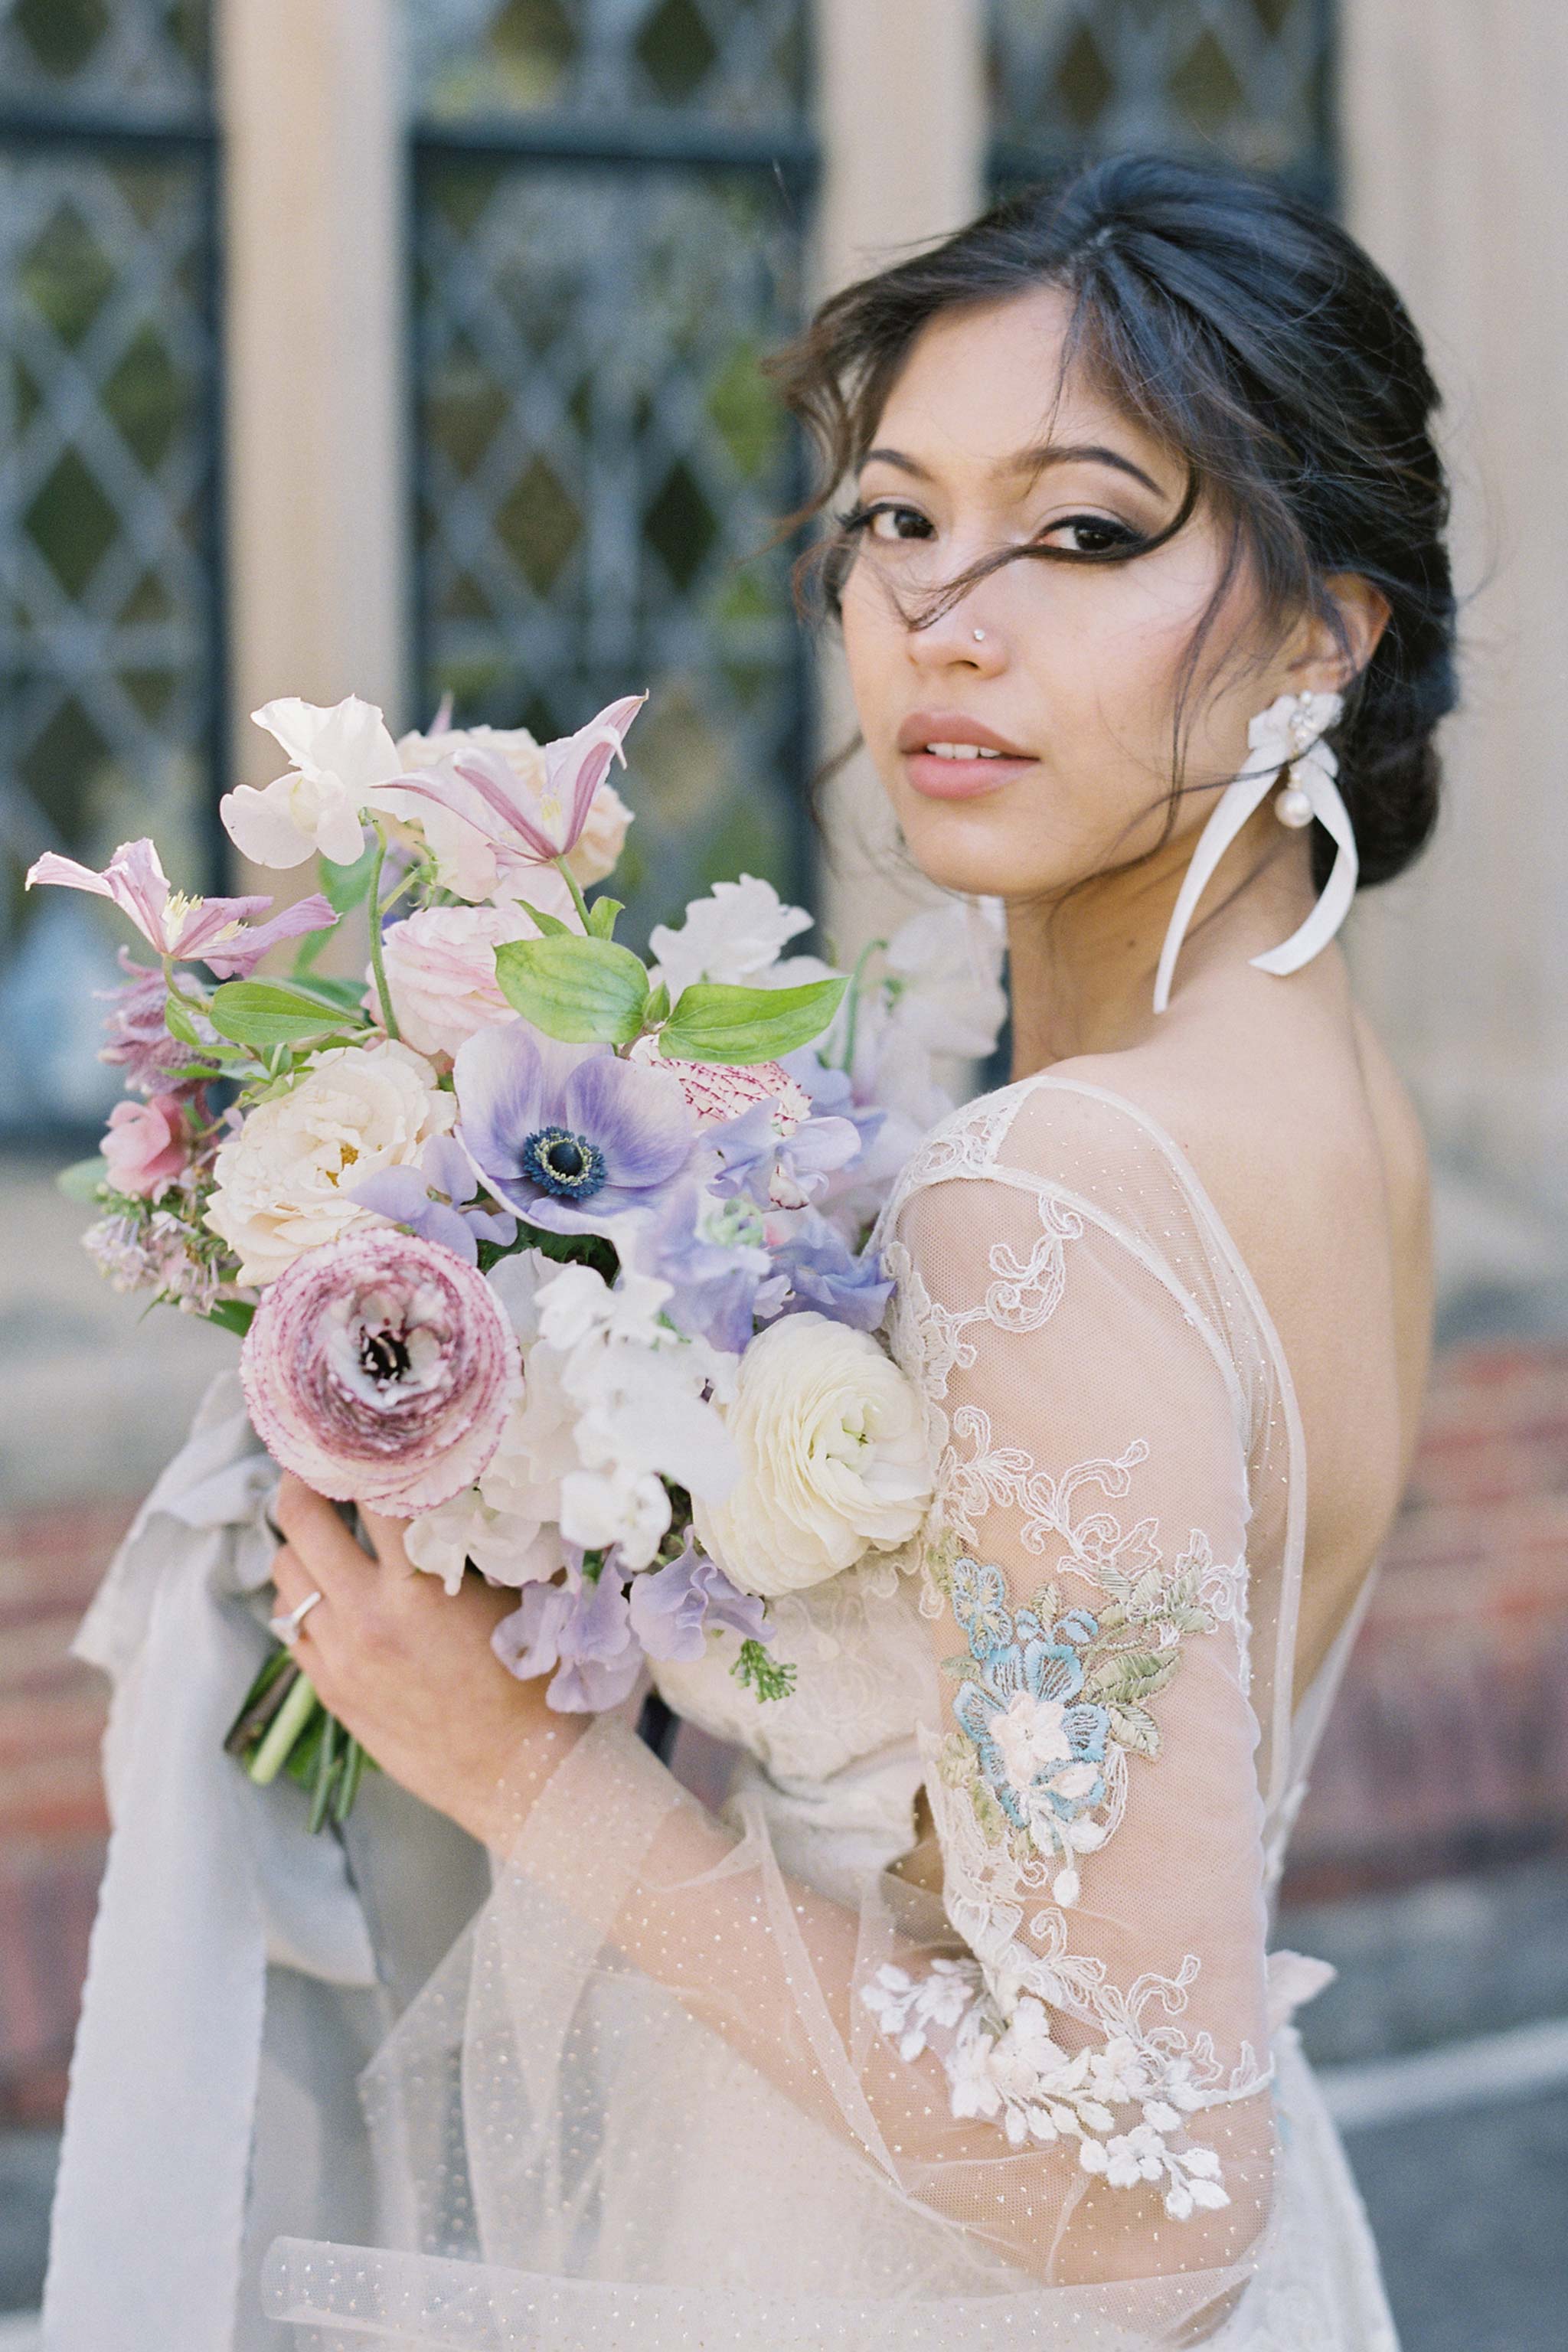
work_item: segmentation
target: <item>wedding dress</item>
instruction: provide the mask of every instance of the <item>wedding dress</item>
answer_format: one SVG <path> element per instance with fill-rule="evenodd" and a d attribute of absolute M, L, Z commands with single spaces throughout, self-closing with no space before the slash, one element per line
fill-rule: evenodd
<path fill-rule="evenodd" d="M 1302 1436 L 1288 1371 L 1261 1299 L 1216 1213 L 1170 1139 L 1121 1097 L 1045 1074 L 978 1100 L 938 1129 L 906 1170 L 879 1228 L 896 1289 L 892 1347 L 924 1397 L 941 1486 L 922 1541 L 773 1603 L 776 1655 L 797 1664 L 794 1695 L 763 1705 L 731 1677 L 728 1643 L 658 1678 L 677 1712 L 747 1751 L 721 1823 L 699 1806 L 618 1719 L 598 1721 L 537 1789 L 488 1901 L 382 2047 L 361 2083 L 379 2169 L 381 2247 L 280 2238 L 265 2273 L 268 2310 L 317 2352 L 370 2346 L 610 2352 L 612 2347 L 833 2347 L 856 2352 L 1215 2346 L 1240 2352 L 1394 2352 L 1364 2213 L 1289 2018 L 1328 1971 L 1267 1946 L 1272 1889 L 1352 1625 L 1293 1712 L 1293 1664 L 1305 1505 Z M 926 1817 L 941 1850 L 941 1897 L 895 1873 Z"/>

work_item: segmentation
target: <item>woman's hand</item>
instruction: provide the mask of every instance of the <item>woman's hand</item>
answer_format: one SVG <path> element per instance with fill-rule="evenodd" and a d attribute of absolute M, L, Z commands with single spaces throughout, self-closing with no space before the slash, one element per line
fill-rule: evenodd
<path fill-rule="evenodd" d="M 468 1577 L 456 1596 L 408 1562 L 402 1522 L 360 1509 L 360 1519 L 377 1553 L 368 1559 L 331 1503 L 285 1473 L 272 1511 L 286 1538 L 273 1563 L 280 1614 L 294 1608 L 314 1591 L 323 1595 L 302 1622 L 293 1653 L 324 1704 L 395 1780 L 491 1846 L 501 1847 L 518 1825 L 528 1794 L 566 1753 L 583 1721 L 548 1711 L 540 1682 L 519 1682 L 494 1655 L 489 1644 L 496 1624 L 516 1606 L 516 1595 Z"/>

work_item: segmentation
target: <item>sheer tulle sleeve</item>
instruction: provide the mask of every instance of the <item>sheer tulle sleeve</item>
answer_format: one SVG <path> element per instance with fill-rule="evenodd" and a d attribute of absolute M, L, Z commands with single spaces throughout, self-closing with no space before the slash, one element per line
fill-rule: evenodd
<path fill-rule="evenodd" d="M 900 1283 L 896 1351 L 927 1398 L 939 1496 L 907 1592 L 929 1635 L 917 1732 L 939 1870 L 869 1878 L 857 1910 L 782 1867 L 754 1800 L 722 1824 L 696 1804 L 620 1723 L 595 1725 L 535 1789 L 489 1909 L 378 2068 L 380 2099 L 406 2179 L 425 2185 L 411 2239 L 528 2290 L 531 2326 L 556 2314 L 563 2343 L 617 2343 L 634 2307 L 652 2345 L 675 2314 L 714 2344 L 1170 2345 L 1202 2342 L 1235 2307 L 1269 2221 L 1275 2149 L 1266 2009 L 1262 1820 L 1246 1560 L 1255 1500 L 1258 1401 L 1187 1250 L 1157 1239 L 1168 1197 L 1124 1215 L 1130 1175 L 1092 1141 L 1099 1201 L 1052 1176 L 1050 1128 L 919 1172 L 884 1234 Z M 450 2091 L 462 2077 L 461 2163 Z"/>

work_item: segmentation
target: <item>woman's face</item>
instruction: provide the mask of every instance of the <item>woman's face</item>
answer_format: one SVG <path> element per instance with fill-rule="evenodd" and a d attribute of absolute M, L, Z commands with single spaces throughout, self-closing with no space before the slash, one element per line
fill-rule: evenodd
<path fill-rule="evenodd" d="M 1074 372 L 1057 396 L 1070 304 L 1062 293 L 1047 290 L 942 316 L 922 331 L 889 394 L 858 485 L 854 561 L 842 594 L 845 645 L 863 733 L 915 861 L 942 887 L 1017 901 L 1048 897 L 1153 848 L 1165 837 L 1173 720 L 1183 663 L 1225 571 L 1221 528 L 1203 504 L 1170 540 L 1129 562 L 1093 562 L 1087 556 L 1153 540 L 1179 511 L 1187 488 L 1184 466 Z M 1282 691 L 1302 685 L 1282 651 L 1274 665 L 1226 664 L 1218 686 L 1205 682 L 1215 660 L 1248 637 L 1255 600 L 1244 576 L 1226 592 L 1185 717 L 1185 775 L 1191 782 L 1227 781 L 1245 761 L 1247 720 Z M 1051 551 L 993 572 L 929 627 L 910 627 L 924 596 L 1007 545 Z M 1179 803 L 1174 835 L 1189 835 L 1214 804 L 1206 793 Z"/>

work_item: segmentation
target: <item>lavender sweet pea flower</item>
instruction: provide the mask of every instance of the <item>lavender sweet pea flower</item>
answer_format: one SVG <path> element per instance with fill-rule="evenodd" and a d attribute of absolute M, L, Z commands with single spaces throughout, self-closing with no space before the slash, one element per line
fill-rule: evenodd
<path fill-rule="evenodd" d="M 473 1266 L 478 1263 L 478 1243 L 482 1240 L 506 1248 L 516 1239 L 517 1220 L 510 1214 L 473 1205 L 479 1198 L 479 1181 L 466 1154 L 449 1137 L 438 1136 L 427 1142 L 418 1165 L 386 1168 L 349 1189 L 352 1199 L 453 1253 Z"/>
<path fill-rule="evenodd" d="M 628 1696 L 642 1669 L 643 1652 L 632 1631 L 625 1587 L 612 1562 L 606 1562 L 596 1580 L 589 1582 L 570 1568 L 566 1585 L 533 1583 L 524 1587 L 518 1609 L 496 1625 L 491 1644 L 497 1658 L 522 1680 L 553 1673 L 545 1697 L 552 1709 L 563 1712 L 602 1712 L 618 1706 Z"/>
<path fill-rule="evenodd" d="M 789 1277 L 790 1290 L 784 1311 L 812 1309 L 860 1331 L 874 1332 L 880 1325 L 894 1283 L 885 1276 L 879 1253 L 868 1248 L 859 1253 L 851 1252 L 840 1235 L 817 1211 L 805 1211 L 786 1240 L 773 1251 L 773 1266 Z"/>
<path fill-rule="evenodd" d="M 721 1163 L 715 1188 L 724 1193 L 746 1192 L 760 1207 L 798 1209 L 816 1195 L 833 1174 L 857 1159 L 863 1146 L 860 1132 L 853 1121 L 837 1116 L 804 1118 L 787 1136 L 779 1136 L 770 1105 L 764 1103 L 707 1132 L 707 1140 Z"/>
<path fill-rule="evenodd" d="M 520 1021 L 482 1030 L 460 1047 L 453 1069 L 459 1112 L 458 1139 L 496 1194 L 530 1223 L 559 1233 L 598 1232 L 626 1211 L 657 1208 L 665 1192 L 691 1172 L 702 1158 L 694 1122 L 670 1074 L 619 1059 L 605 1045 L 570 1046 L 544 1038 Z"/>
<path fill-rule="evenodd" d="M 764 1245 L 763 1218 L 750 1200 L 717 1201 L 689 1181 L 669 1192 L 652 1216 L 637 1221 L 636 1231 L 616 1235 L 622 1262 L 672 1286 L 666 1312 L 680 1330 L 731 1353 L 741 1354 L 753 1335 L 760 1286 L 771 1277 L 773 1265 Z"/>
<path fill-rule="evenodd" d="M 407 1518 L 437 1507 L 470 1486 L 490 1461 L 521 1384 L 518 1343 L 496 1295 L 479 1275 L 447 1250 L 394 1230 L 377 1227 L 305 1253 L 265 1291 L 243 1346 L 240 1374 L 254 1427 L 274 1459 L 322 1494 Z"/>
<path fill-rule="evenodd" d="M 337 919 L 328 900 L 319 893 L 300 900 L 264 924 L 253 921 L 274 903 L 268 896 L 194 898 L 172 890 L 151 838 L 121 845 L 105 868 L 98 873 L 70 859 L 47 852 L 26 873 L 26 887 L 54 884 L 108 898 L 124 912 L 161 957 L 177 961 L 204 961 L 221 979 L 248 974 L 269 949 L 284 940 L 331 926 Z"/>
<path fill-rule="evenodd" d="M 740 1591 L 714 1561 L 689 1544 L 677 1559 L 659 1570 L 644 1572 L 632 1579 L 628 1599 L 631 1627 L 644 1652 L 650 1657 L 670 1663 L 691 1663 L 705 1654 L 707 1629 L 722 1627 L 766 1645 L 773 1638 L 762 1600 Z"/>

